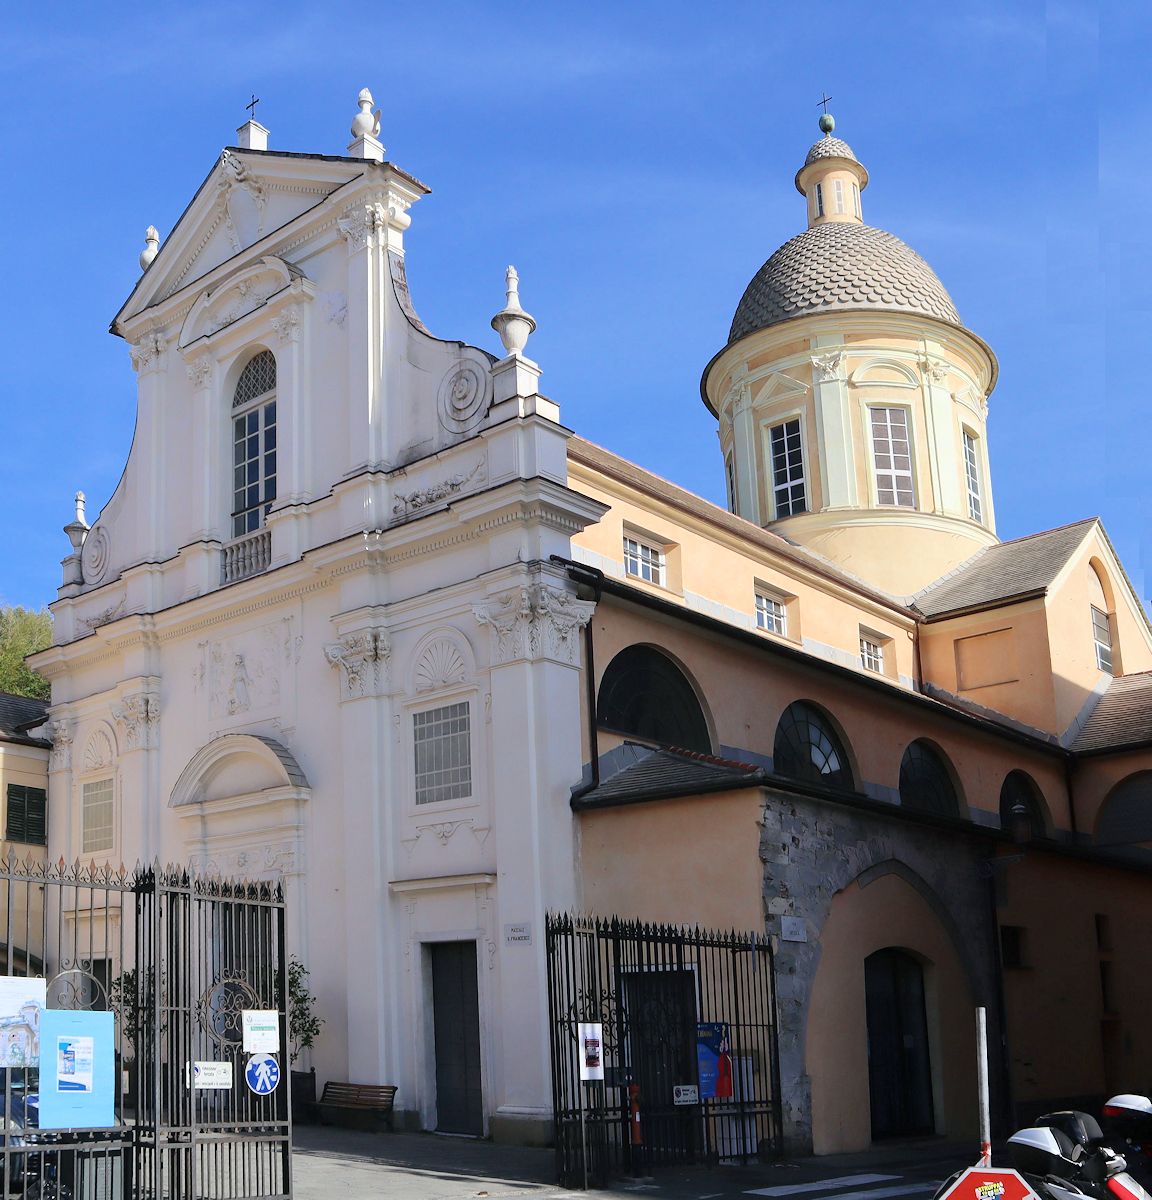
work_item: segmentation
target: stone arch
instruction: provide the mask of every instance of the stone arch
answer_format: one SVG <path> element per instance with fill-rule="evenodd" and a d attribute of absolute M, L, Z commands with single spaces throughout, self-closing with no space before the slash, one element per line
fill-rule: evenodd
<path fill-rule="evenodd" d="M 813 1126 L 820 1139 L 814 1146 L 816 1153 L 866 1149 L 871 1142 L 864 961 L 879 950 L 895 948 L 915 957 L 923 965 L 936 1132 L 958 1137 L 973 1135 L 970 1097 L 975 1079 L 972 1009 L 980 989 L 956 921 L 935 890 L 918 873 L 901 861 L 889 858 L 864 871 L 832 896 L 821 934 L 820 960 L 810 989 L 807 1024 L 803 1032 L 804 1061 L 811 1081 Z"/>
<path fill-rule="evenodd" d="M 876 387 L 890 386 L 909 388 L 919 388 L 920 380 L 915 370 L 905 362 L 893 358 L 878 357 L 865 360 L 852 373 L 850 383 L 855 386 Z"/>
<path fill-rule="evenodd" d="M 847 777 L 843 783 L 833 785 L 849 791 L 854 790 L 860 775 L 852 744 L 841 724 L 825 706 L 806 698 L 791 701 L 782 711 L 776 723 L 773 742 L 773 765 L 777 774 L 788 775 L 776 760 L 781 756 L 778 752 L 781 743 L 782 729 L 786 720 L 790 721 L 801 715 L 816 719 L 817 728 L 822 725 L 843 764 L 843 769 Z M 805 776 L 790 776 L 804 782 L 814 782 Z"/>
<path fill-rule="evenodd" d="M 714 742 L 712 723 L 698 684 L 682 662 L 662 648 L 645 643 L 635 643 L 620 650 L 604 668 L 597 691 L 597 723 L 618 732 L 645 740 L 706 754 L 712 753 Z"/>
<path fill-rule="evenodd" d="M 1129 775 L 1112 788 L 1101 805 L 1095 822 L 1094 841 L 1100 846 L 1135 846 L 1152 842 L 1152 771 L 1145 770 Z"/>
<path fill-rule="evenodd" d="M 279 742 L 269 737 L 251 734 L 226 734 L 212 740 L 199 750 L 184 768 L 173 788 L 169 802 L 171 807 L 180 808 L 245 797 L 259 796 L 266 799 L 305 799 L 311 790 L 308 780 L 293 754 Z"/>
<path fill-rule="evenodd" d="M 1019 805 L 1024 807 L 1028 813 L 1029 830 L 1027 840 L 1052 836 L 1053 826 L 1050 810 L 1039 787 L 1030 774 L 1020 769 L 1014 769 L 1008 773 L 1002 783 L 999 801 L 999 812 L 1002 831 L 1011 833 L 1013 829 L 1013 809 Z"/>

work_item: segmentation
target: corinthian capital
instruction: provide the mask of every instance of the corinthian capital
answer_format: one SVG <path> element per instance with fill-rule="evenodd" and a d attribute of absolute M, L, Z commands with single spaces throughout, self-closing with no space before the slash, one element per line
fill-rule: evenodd
<path fill-rule="evenodd" d="M 496 596 L 484 603 L 473 606 L 473 613 L 479 623 L 491 627 L 495 635 L 496 660 L 502 663 L 545 657 L 572 665 L 578 662 L 578 634 L 591 618 L 595 608 L 594 603 L 577 599 L 570 593 L 541 581 Z"/>
<path fill-rule="evenodd" d="M 340 670 L 342 699 L 347 700 L 379 695 L 391 652 L 391 644 L 384 628 L 370 628 L 346 633 L 339 640 L 324 647 L 325 658 L 331 666 Z"/>

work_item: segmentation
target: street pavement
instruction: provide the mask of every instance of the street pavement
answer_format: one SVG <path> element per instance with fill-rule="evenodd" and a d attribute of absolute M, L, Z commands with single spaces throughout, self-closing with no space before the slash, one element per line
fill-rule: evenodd
<path fill-rule="evenodd" d="M 556 1183 L 553 1152 L 422 1133 L 372 1133 L 306 1126 L 294 1130 L 293 1170 L 296 1200 L 462 1200 L 466 1198 L 551 1200 L 574 1195 Z M 668 1168 L 645 1180 L 622 1180 L 605 1189 L 592 1189 L 586 1195 L 597 1198 L 653 1197 L 657 1200 L 730 1200 L 757 1196 L 777 1200 L 930 1200 L 940 1183 L 957 1170 L 976 1162 L 976 1148 L 927 1139 L 891 1144 L 867 1153 L 801 1159 L 792 1162 L 735 1167 Z"/>

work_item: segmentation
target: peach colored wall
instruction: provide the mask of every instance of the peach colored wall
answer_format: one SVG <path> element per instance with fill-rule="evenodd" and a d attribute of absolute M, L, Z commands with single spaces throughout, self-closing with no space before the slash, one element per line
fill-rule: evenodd
<path fill-rule="evenodd" d="M 953 943 L 924 898 L 900 877 L 888 874 L 862 888 L 855 883 L 835 896 L 821 935 L 821 957 L 809 1006 L 805 1056 L 811 1081 L 814 1151 L 818 1154 L 858 1151 L 871 1146 L 864 960 L 877 950 L 894 946 L 911 951 L 925 962 L 925 991 L 937 1132 L 955 1138 L 976 1136 L 977 1129 L 973 999 L 966 973 Z"/>
<path fill-rule="evenodd" d="M 759 856 L 759 826 L 763 802 L 758 788 L 736 792 L 709 794 L 581 813 L 578 825 L 584 909 L 602 915 L 618 914 L 650 921 L 755 931 L 763 931 L 762 866 Z"/>
<path fill-rule="evenodd" d="M 859 652 L 859 628 L 862 622 L 891 638 L 896 671 L 907 678 L 914 674 L 913 619 L 874 604 L 803 570 L 803 566 L 751 548 L 692 521 L 672 508 L 646 505 L 636 492 L 573 464 L 569 470 L 574 487 L 612 508 L 599 522 L 573 537 L 573 543 L 616 563 L 622 574 L 624 527 L 643 530 L 676 547 L 669 573 L 669 587 L 659 587 L 629 578 L 631 584 L 676 603 L 684 601 L 684 592 L 726 606 L 753 619 L 757 580 L 798 597 L 790 640 L 808 639 L 832 646 L 856 658 Z"/>
<path fill-rule="evenodd" d="M 1057 824 L 1068 827 L 1063 760 L 968 727 L 933 711 L 933 706 L 906 702 L 900 689 L 893 688 L 891 696 L 766 652 L 761 654 L 606 596 L 593 619 L 598 680 L 616 652 L 633 643 L 653 644 L 673 656 L 694 680 L 712 723 L 718 745 L 770 756 L 779 717 L 790 702 L 805 698 L 825 707 L 844 732 L 858 779 L 898 789 L 900 760 L 908 743 L 918 736 L 932 739 L 952 762 L 964 799 L 969 806 L 998 813 L 1000 788 L 1008 771 L 1017 767 L 1027 770 L 1037 782 Z"/>
<path fill-rule="evenodd" d="M 1152 876 L 1119 870 L 1034 852 L 997 870 L 1001 898 L 1000 923 L 1024 927 L 1026 968 L 1004 971 L 1004 990 L 1012 1059 L 1013 1096 L 1018 1103 L 1119 1091 L 1143 1090 L 1152 1076 L 1152 1031 L 1147 1018 L 1152 1009 L 1152 978 L 1144 951 L 1152 924 Z M 1114 1011 L 1103 1020 L 1100 962 L 1111 963 Z M 1111 951 L 1098 948 L 1094 914 L 1106 914 L 1111 928 Z M 1112 1040 L 1120 1049 L 1119 1059 L 1107 1070 L 1104 1048 Z"/>
<path fill-rule="evenodd" d="M 1078 828 L 1082 834 L 1094 835 L 1103 805 L 1114 788 L 1130 776 L 1139 772 L 1152 770 L 1152 749 L 1145 748 L 1124 753 L 1081 759 L 1075 764 L 1072 777 Z"/>

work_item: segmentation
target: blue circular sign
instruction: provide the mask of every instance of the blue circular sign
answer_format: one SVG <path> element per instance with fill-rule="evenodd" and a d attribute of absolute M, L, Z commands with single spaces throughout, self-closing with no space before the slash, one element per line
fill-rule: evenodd
<path fill-rule="evenodd" d="M 279 1084 L 281 1071 L 275 1058 L 266 1053 L 257 1053 L 250 1056 L 245 1069 L 245 1079 L 250 1090 L 257 1095 L 267 1095 L 273 1092 Z"/>

